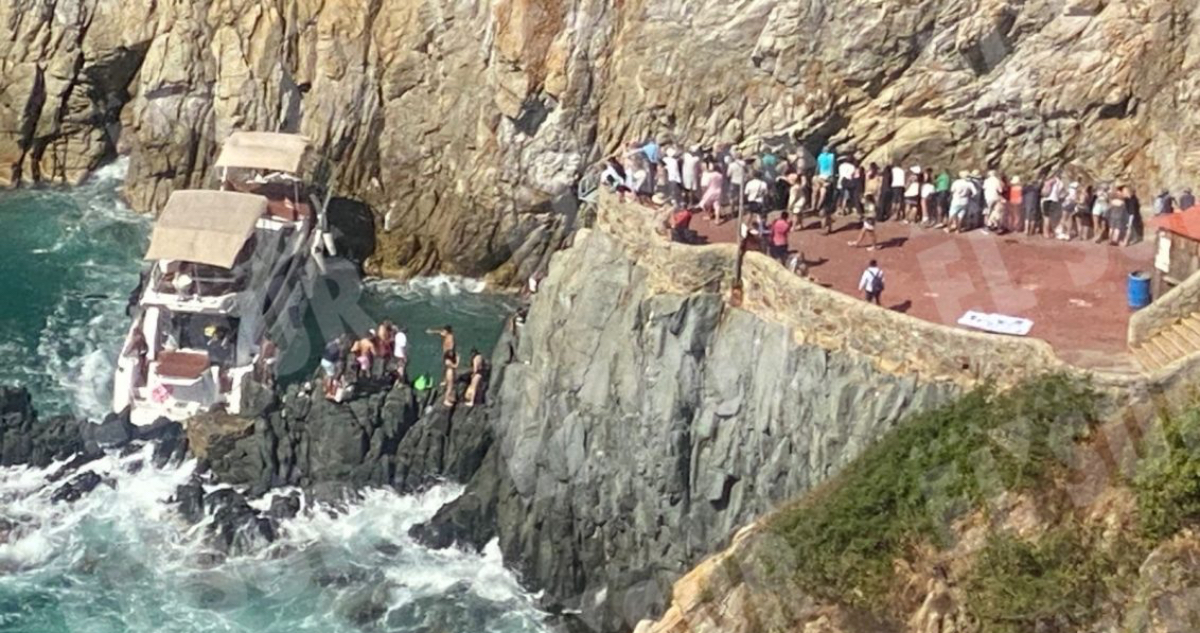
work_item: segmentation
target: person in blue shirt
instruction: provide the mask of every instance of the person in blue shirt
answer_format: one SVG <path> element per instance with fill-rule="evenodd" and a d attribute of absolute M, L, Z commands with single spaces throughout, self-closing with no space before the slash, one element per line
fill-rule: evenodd
<path fill-rule="evenodd" d="M 660 147 L 652 137 L 642 145 L 641 150 L 647 159 L 648 165 L 648 183 L 650 195 L 653 195 L 657 190 L 657 168 L 661 159 Z"/>
<path fill-rule="evenodd" d="M 827 145 L 818 157 L 818 174 L 827 179 L 832 179 L 834 174 L 836 156 Z"/>

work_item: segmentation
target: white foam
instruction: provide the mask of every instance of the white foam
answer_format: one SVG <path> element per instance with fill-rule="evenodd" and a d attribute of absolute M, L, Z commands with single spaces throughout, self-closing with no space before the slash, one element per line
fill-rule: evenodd
<path fill-rule="evenodd" d="M 484 616 L 495 633 L 536 633 L 545 630 L 533 600 L 504 566 L 497 544 L 491 543 L 482 554 L 452 549 L 437 551 L 424 548 L 408 537 L 409 528 L 432 517 L 438 509 L 461 493 L 461 486 L 441 485 L 419 495 L 403 496 L 387 490 L 365 490 L 357 500 L 334 507 L 305 503 L 307 510 L 280 525 L 279 539 L 248 554 L 215 561 L 205 552 L 204 531 L 211 517 L 197 526 L 186 526 L 166 499 L 193 476 L 194 463 L 158 469 L 149 464 L 153 448 L 149 447 L 124 458 L 111 454 L 84 467 L 110 481 L 73 504 L 49 502 L 58 485 L 45 482 L 55 466 L 43 470 L 24 468 L 0 469 L 0 516 L 25 524 L 11 542 L 0 546 L 0 596 L 36 587 L 54 592 L 64 621 L 74 630 L 119 627 L 130 631 L 358 631 L 347 619 L 373 603 L 379 622 L 427 620 L 431 609 L 447 622 L 468 622 Z M 102 621 L 88 605 L 93 603 L 107 605 Z M 271 496 L 252 502 L 259 509 L 269 508 Z M 275 614 L 267 627 L 258 613 Z M 145 464 L 138 473 L 131 472 L 138 461 Z"/>
<path fill-rule="evenodd" d="M 409 298 L 416 296 L 433 296 L 440 297 L 467 294 L 481 294 L 487 290 L 487 283 L 479 279 L 450 275 L 440 274 L 433 276 L 419 277 L 404 281 L 374 278 L 367 278 L 364 283 L 371 291 L 383 294 L 391 294 Z"/>

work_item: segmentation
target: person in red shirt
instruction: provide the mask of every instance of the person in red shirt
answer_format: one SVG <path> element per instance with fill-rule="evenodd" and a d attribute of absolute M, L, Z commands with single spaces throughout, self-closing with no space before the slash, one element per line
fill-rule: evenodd
<path fill-rule="evenodd" d="M 1023 203 L 1023 191 L 1021 179 L 1015 175 L 1011 180 L 1008 186 L 1007 197 L 1008 206 L 1007 221 L 1007 229 L 1014 232 L 1020 232 L 1021 226 Z"/>
<path fill-rule="evenodd" d="M 688 207 L 682 207 L 674 213 L 671 220 L 672 236 L 673 241 L 681 243 L 691 243 L 691 238 L 690 223 L 694 214 Z"/>
<path fill-rule="evenodd" d="M 772 224 L 770 228 L 770 241 L 771 255 L 782 263 L 786 262 L 788 251 L 788 238 L 792 227 L 792 223 L 789 217 L 789 213 L 785 210 Z"/>

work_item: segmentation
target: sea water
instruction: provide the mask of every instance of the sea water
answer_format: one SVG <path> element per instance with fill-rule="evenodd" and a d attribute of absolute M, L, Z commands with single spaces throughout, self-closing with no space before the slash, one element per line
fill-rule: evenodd
<path fill-rule="evenodd" d="M 51 503 L 48 476 L 55 469 L 0 468 L 0 632 L 26 633 L 136 631 L 347 632 L 351 631 L 527 633 L 545 630 L 542 615 L 503 564 L 495 543 L 481 553 L 425 549 L 407 537 L 408 527 L 426 519 L 462 491 L 454 485 L 440 486 L 418 496 L 402 496 L 386 490 L 365 490 L 360 498 L 335 508 L 314 503 L 280 527 L 280 539 L 248 553 L 224 558 L 204 550 L 205 522 L 189 527 L 166 500 L 193 474 L 194 462 L 154 469 L 145 451 L 122 457 L 114 454 L 84 467 L 103 476 L 106 483 L 75 503 Z M 152 222 L 120 205 L 117 193 L 125 170 L 117 162 L 78 188 L 0 192 L 0 222 L 5 228 L 0 244 L 0 384 L 27 386 L 41 414 L 67 413 L 94 419 L 106 414 L 114 359 L 129 322 L 125 313 L 131 287 L 135 287 Z M 409 329 L 411 365 L 419 372 L 436 371 L 440 345 L 425 329 L 453 324 L 462 348 L 491 349 L 513 304 L 506 295 L 489 293 L 479 282 L 441 277 L 406 283 L 370 280 L 357 303 L 368 319 L 389 318 Z M 314 350 L 306 350 L 295 371 L 307 371 Z"/>

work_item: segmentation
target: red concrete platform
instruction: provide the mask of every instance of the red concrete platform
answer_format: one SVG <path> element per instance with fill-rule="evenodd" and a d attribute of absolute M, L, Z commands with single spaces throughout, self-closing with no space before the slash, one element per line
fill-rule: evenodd
<path fill-rule="evenodd" d="M 855 218 L 837 217 L 832 235 L 825 235 L 813 217 L 804 220 L 805 229 L 790 234 L 790 250 L 802 252 L 814 279 L 821 284 L 857 296 L 860 276 L 870 259 L 877 259 L 885 272 L 886 284 L 882 305 L 929 321 L 957 327 L 956 322 L 968 309 L 1028 318 L 1035 323 L 1029 336 L 1047 340 L 1064 360 L 1088 367 L 1119 367 L 1128 365 L 1127 328 L 1130 312 L 1127 303 L 1127 276 L 1132 270 L 1151 271 L 1154 245 L 1148 240 L 1128 248 L 1077 241 L 1068 242 L 1014 234 L 998 236 L 978 231 L 955 235 L 896 222 L 878 222 L 876 238 L 882 248 L 873 252 L 846 245 L 858 237 L 859 225 Z M 707 243 L 735 243 L 735 220 L 715 227 L 708 218 L 697 215 L 691 225 Z"/>

